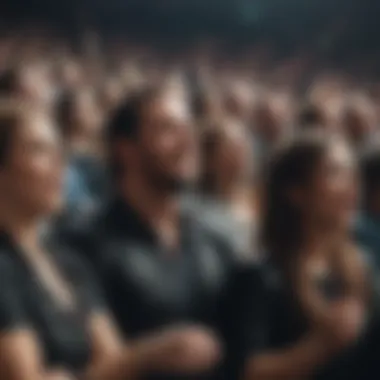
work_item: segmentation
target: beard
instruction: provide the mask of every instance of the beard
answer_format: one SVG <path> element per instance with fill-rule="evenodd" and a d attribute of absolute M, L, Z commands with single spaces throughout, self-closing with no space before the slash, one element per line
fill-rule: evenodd
<path fill-rule="evenodd" d="M 163 173 L 155 172 L 154 175 L 151 175 L 150 178 L 151 183 L 156 189 L 164 194 L 169 195 L 178 195 L 182 194 L 186 192 L 192 188 L 193 182 L 184 178 L 177 176 L 171 175 L 167 173 Z"/>
<path fill-rule="evenodd" d="M 194 181 L 192 179 L 176 174 L 171 173 L 160 166 L 156 164 L 155 160 L 149 160 L 143 165 L 144 175 L 148 184 L 157 191 L 162 194 L 166 196 L 180 195 L 192 189 L 194 185 Z"/>

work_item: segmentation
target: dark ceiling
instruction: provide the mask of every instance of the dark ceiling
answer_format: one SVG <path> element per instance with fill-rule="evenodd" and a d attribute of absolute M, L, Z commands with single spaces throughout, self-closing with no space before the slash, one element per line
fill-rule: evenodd
<path fill-rule="evenodd" d="M 374 51 L 378 48 L 377 36 L 380 31 L 378 16 L 380 12 L 380 1 L 374 0 L 156 0 L 1 0 L 0 12 L 3 16 L 3 25 L 37 20 L 47 22 L 65 31 L 77 31 L 89 27 L 99 29 L 106 33 L 126 33 L 130 36 L 144 38 L 158 38 L 182 41 L 202 39 L 212 37 L 239 43 L 252 43 L 258 40 L 269 41 L 280 49 L 289 50 L 300 46 L 323 50 L 330 49 L 331 53 L 338 55 L 347 50 Z"/>

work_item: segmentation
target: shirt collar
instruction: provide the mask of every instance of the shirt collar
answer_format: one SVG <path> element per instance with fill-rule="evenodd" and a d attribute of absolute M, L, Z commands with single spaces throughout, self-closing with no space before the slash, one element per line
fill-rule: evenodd
<path fill-rule="evenodd" d="M 160 244 L 159 238 L 156 232 L 141 216 L 135 208 L 130 204 L 119 198 L 114 198 L 110 203 L 106 210 L 106 214 L 104 220 L 104 224 L 108 231 L 123 238 L 143 241 L 149 243 L 156 245 Z M 188 242 L 194 234 L 195 222 L 191 216 L 191 212 L 185 207 L 180 207 L 180 222 L 181 246 L 184 242 Z"/>

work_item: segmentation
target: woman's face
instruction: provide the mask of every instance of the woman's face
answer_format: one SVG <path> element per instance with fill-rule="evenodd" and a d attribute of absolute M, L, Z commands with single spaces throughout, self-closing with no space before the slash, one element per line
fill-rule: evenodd
<path fill-rule="evenodd" d="M 345 143 L 336 140 L 336 143 L 331 142 L 331 146 L 317 165 L 315 172 L 305 190 L 305 194 L 303 207 L 306 216 L 310 218 L 312 222 L 330 228 L 334 228 L 345 229 L 349 228 L 353 217 L 356 210 L 358 194 L 358 185 L 355 159 L 351 151 Z"/>
<path fill-rule="evenodd" d="M 15 130 L 4 165 L 0 170 L 0 184 L 5 193 L 5 197 L 16 206 L 31 214 L 46 215 L 58 211 L 62 204 L 63 159 L 61 141 L 55 127 L 46 115 L 38 113 L 33 113 L 22 121 Z"/>

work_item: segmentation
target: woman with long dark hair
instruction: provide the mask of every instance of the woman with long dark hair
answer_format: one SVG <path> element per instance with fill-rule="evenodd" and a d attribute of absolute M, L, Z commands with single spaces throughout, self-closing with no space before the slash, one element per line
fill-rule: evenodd
<path fill-rule="evenodd" d="M 377 338 L 372 327 L 375 323 L 372 284 L 363 255 L 353 242 L 350 232 L 351 222 L 355 212 L 357 195 L 356 162 L 347 144 L 339 138 L 310 131 L 278 149 L 269 165 L 264 195 L 262 234 L 262 247 L 267 252 L 263 280 L 257 280 L 257 270 L 254 285 L 248 275 L 241 279 L 236 293 L 241 321 L 235 323 L 240 331 L 236 342 L 244 352 L 244 380 L 279 379 L 295 379 L 319 376 L 324 379 L 369 379 L 374 368 Z M 250 301 L 245 297 L 254 297 Z"/>

